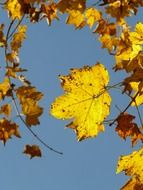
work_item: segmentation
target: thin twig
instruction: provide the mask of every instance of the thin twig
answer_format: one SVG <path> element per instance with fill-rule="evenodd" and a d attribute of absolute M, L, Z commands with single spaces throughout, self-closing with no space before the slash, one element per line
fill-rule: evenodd
<path fill-rule="evenodd" d="M 52 151 L 61 155 L 63 154 L 62 152 L 58 151 L 51 147 L 40 138 L 27 124 L 23 118 L 20 114 L 20 112 L 18 108 L 16 100 L 15 100 L 13 88 L 11 88 L 12 93 L 11 94 L 12 100 L 15 106 L 16 111 L 18 116 L 26 127 L 35 138 L 42 144 L 47 148 Z M 12 36 L 13 35 L 13 31 L 10 35 L 10 31 L 15 20 L 11 21 L 11 22 L 8 28 L 6 36 L 6 43 L 7 43 L 5 47 L 5 58 L 7 54 L 8 42 L 9 36 Z M 12 84 L 10 76 L 8 76 L 9 81 L 12 87 Z M 6 66 L 8 66 L 8 62 L 6 58 Z"/>

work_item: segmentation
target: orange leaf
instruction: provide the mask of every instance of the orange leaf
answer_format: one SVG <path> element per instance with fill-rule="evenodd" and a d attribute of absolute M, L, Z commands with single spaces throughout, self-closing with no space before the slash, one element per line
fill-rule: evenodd
<path fill-rule="evenodd" d="M 41 151 L 39 147 L 40 146 L 34 145 L 26 145 L 24 151 L 22 152 L 30 156 L 30 160 L 31 159 L 34 157 L 41 157 L 42 155 Z"/>
<path fill-rule="evenodd" d="M 133 146 L 138 142 L 136 141 L 141 140 L 143 143 L 143 135 L 139 129 L 136 123 L 133 123 L 132 120 L 135 119 L 135 116 L 131 115 L 127 113 L 123 113 L 125 114 L 121 114 L 117 119 L 117 127 L 115 129 L 120 137 L 124 139 L 125 141 L 126 139 L 126 137 L 130 136 L 131 138 L 132 146 Z"/>
<path fill-rule="evenodd" d="M 10 116 L 11 112 L 11 108 L 12 109 L 10 104 L 3 104 L 5 105 L 1 106 L 0 110 L 0 114 L 5 114 L 6 116 Z"/>
<path fill-rule="evenodd" d="M 12 134 L 13 135 L 17 137 L 20 138 L 20 134 L 18 129 L 18 125 L 16 123 L 12 123 L 12 122 L 4 118 L 2 119 L 0 119 L 0 140 L 2 140 L 4 144 L 5 144 L 7 140 L 11 138 Z"/>

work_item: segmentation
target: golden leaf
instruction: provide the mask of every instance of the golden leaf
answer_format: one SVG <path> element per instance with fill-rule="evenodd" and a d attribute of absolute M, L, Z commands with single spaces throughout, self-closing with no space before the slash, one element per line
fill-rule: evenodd
<path fill-rule="evenodd" d="M 138 188 L 135 188 L 136 187 L 143 187 L 143 163 L 142 165 L 143 157 L 143 148 L 142 148 L 137 151 L 135 151 L 130 154 L 125 156 L 121 156 L 119 160 L 118 161 L 117 171 L 115 172 L 119 173 L 124 171 L 126 175 L 131 176 L 130 182 L 129 180 L 126 185 L 121 189 L 123 190 L 128 189 L 126 188 L 132 186 L 133 188 L 134 186 L 133 190 L 134 190 Z M 133 189 L 131 188 L 131 189 L 129 188 L 129 190 L 131 190 Z"/>
<path fill-rule="evenodd" d="M 59 20 L 58 19 L 57 12 L 57 5 L 54 3 L 53 3 L 49 5 L 43 4 L 41 6 L 41 10 L 43 14 L 42 18 L 47 18 L 48 24 L 51 25 L 51 22 L 55 19 Z"/>
<path fill-rule="evenodd" d="M 93 8 L 89 8 L 85 10 L 85 16 L 87 19 L 87 23 L 90 27 L 91 29 L 95 23 L 96 22 L 100 20 L 101 18 L 101 11 L 100 13 L 97 9 Z"/>
<path fill-rule="evenodd" d="M 10 83 L 8 78 L 5 78 L 3 82 L 1 83 L 0 84 L 0 100 L 2 100 L 7 94 L 8 96 L 8 93 L 11 88 Z"/>
<path fill-rule="evenodd" d="M 21 26 L 23 25 L 19 25 L 18 27 L 18 31 L 13 35 L 13 39 L 11 43 L 11 49 L 16 52 L 18 52 L 20 47 L 22 46 L 22 43 L 25 38 L 26 38 L 26 34 L 27 26 L 25 25 Z"/>
<path fill-rule="evenodd" d="M 116 24 L 114 23 L 109 23 L 105 20 L 104 19 L 100 19 L 98 22 L 97 28 L 94 30 L 94 34 L 95 32 L 100 34 L 101 35 L 107 34 L 111 36 L 115 35 L 116 33 Z"/>
<path fill-rule="evenodd" d="M 143 44 L 143 23 L 139 22 L 140 23 L 137 23 L 135 28 L 135 32 L 130 32 L 129 37 L 130 35 L 130 39 L 133 44 L 138 44 L 136 45 Z"/>
<path fill-rule="evenodd" d="M 5 105 L 1 106 L 0 110 L 0 114 L 5 114 L 6 116 L 10 116 L 11 112 L 11 108 L 12 109 L 10 104 L 3 104 Z"/>
<path fill-rule="evenodd" d="M 2 140 L 4 144 L 5 144 L 8 139 L 10 139 L 12 135 L 16 136 L 16 137 L 20 138 L 20 134 L 18 129 L 18 125 L 15 123 L 11 123 L 13 122 L 6 120 L 8 119 L 2 118 L 4 119 L 0 119 L 0 140 Z"/>
<path fill-rule="evenodd" d="M 108 34 L 105 34 L 99 38 L 99 40 L 102 44 L 102 48 L 107 48 L 109 52 L 113 52 L 112 51 L 114 48 L 117 42 L 117 39 Z"/>
<path fill-rule="evenodd" d="M 141 91 L 137 96 L 135 99 L 135 100 L 132 104 L 132 106 L 138 106 L 142 104 L 143 104 L 143 91 Z M 134 97 L 139 90 L 139 82 L 130 82 L 130 85 L 132 89 L 134 92 L 135 93 L 131 96 Z"/>
<path fill-rule="evenodd" d="M 85 25 L 86 24 L 84 14 L 83 15 L 80 11 L 76 10 L 72 10 L 68 12 L 69 14 L 68 18 L 67 19 L 66 24 L 73 24 L 74 25 L 76 29 L 81 28 L 83 28 Z"/>
<path fill-rule="evenodd" d="M 98 63 L 92 67 L 86 66 L 80 69 L 72 69 L 70 74 L 66 76 L 60 76 L 61 85 L 65 92 L 65 94 L 61 96 L 56 98 L 56 100 L 52 103 L 51 108 L 51 114 L 55 117 L 59 119 L 73 119 L 73 122 L 72 122 L 66 126 L 73 129 L 76 131 L 78 140 L 82 140 L 89 137 L 94 137 L 98 135 L 98 133 L 104 131 L 104 126 L 102 123 L 105 118 L 109 115 L 109 107 L 111 102 L 111 98 L 106 89 L 106 85 L 108 84 L 109 80 L 109 76 L 107 71 L 102 64 Z"/>
<path fill-rule="evenodd" d="M 43 97 L 43 95 L 42 93 L 37 91 L 35 87 L 29 86 L 23 86 L 19 87 L 16 91 L 16 93 L 22 107 L 22 112 L 26 117 L 26 122 L 28 126 L 35 125 L 39 124 L 40 123 L 38 119 L 38 118 L 43 112 L 43 108 L 42 108 L 38 105 L 38 101 Z"/>
<path fill-rule="evenodd" d="M 31 159 L 34 157 L 41 157 L 42 155 L 41 151 L 39 147 L 40 146 L 34 145 L 26 145 L 23 152 L 24 153 L 30 156 L 30 160 Z"/>
<path fill-rule="evenodd" d="M 70 10 L 77 10 L 81 12 L 83 12 L 85 10 L 86 6 L 85 3 L 86 5 L 86 1 L 84 0 L 67 0 L 69 1 L 65 0 L 60 0 L 57 4 L 57 6 L 60 11 L 60 12 L 64 13 L 69 11 Z"/>
<path fill-rule="evenodd" d="M 120 190 L 142 190 L 143 188 L 143 184 L 139 184 L 141 183 L 135 178 L 133 178 L 129 180 Z"/>
<path fill-rule="evenodd" d="M 12 20 L 17 19 L 22 19 L 20 18 L 24 15 L 24 11 L 25 9 L 23 0 L 7 0 L 5 4 L 5 9 L 7 9 L 10 16 Z"/>

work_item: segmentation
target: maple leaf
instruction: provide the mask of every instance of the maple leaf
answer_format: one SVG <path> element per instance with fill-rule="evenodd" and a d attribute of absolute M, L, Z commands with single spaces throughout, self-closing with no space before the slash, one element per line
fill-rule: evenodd
<path fill-rule="evenodd" d="M 85 25 L 86 24 L 84 14 L 83 15 L 80 11 L 76 10 L 72 10 L 68 12 L 69 14 L 68 18 L 67 19 L 66 24 L 73 24 L 74 25 L 76 29 L 81 28 L 83 28 Z"/>
<path fill-rule="evenodd" d="M 125 0 L 126 1 L 112 1 L 108 4 L 110 5 L 106 7 L 106 13 L 111 15 L 111 17 L 116 18 L 117 22 L 121 25 L 123 25 L 123 23 L 125 23 L 124 17 L 126 17 L 130 16 L 130 11 L 129 2 Z"/>
<path fill-rule="evenodd" d="M 18 52 L 20 47 L 22 46 L 22 43 L 25 38 L 26 38 L 26 33 L 25 35 L 27 28 L 27 26 L 25 25 L 21 26 L 23 25 L 19 25 L 18 27 L 18 31 L 13 35 L 13 39 L 11 43 L 11 49 L 16 52 Z"/>
<path fill-rule="evenodd" d="M 34 157 L 41 157 L 42 155 L 41 151 L 39 147 L 40 146 L 34 145 L 26 145 L 23 152 L 24 153 L 30 156 L 30 160 L 31 159 Z"/>
<path fill-rule="evenodd" d="M 139 190 L 143 189 L 138 187 L 143 187 L 143 166 L 142 162 L 143 158 L 143 148 L 142 148 L 137 151 L 134 151 L 130 154 L 125 156 L 121 156 L 119 160 L 118 159 L 118 164 L 116 173 L 119 173 L 124 171 L 126 175 L 131 176 L 131 178 L 121 190 L 129 190 L 127 189 L 134 190 L 136 189 Z M 129 188 L 130 187 L 132 188 Z"/>
<path fill-rule="evenodd" d="M 116 34 L 116 27 L 115 23 L 109 23 L 103 19 L 100 19 L 98 22 L 98 24 L 95 30 L 94 29 L 94 34 L 95 32 L 98 33 L 103 36 L 104 34 L 108 34 L 108 35 L 112 36 Z"/>
<path fill-rule="evenodd" d="M 87 18 L 87 23 L 90 27 L 91 29 L 95 23 L 96 22 L 100 20 L 101 18 L 101 11 L 100 13 L 97 9 L 93 8 L 89 8 L 85 10 L 85 18 Z"/>
<path fill-rule="evenodd" d="M 58 16 L 57 15 L 57 5 L 54 3 L 53 3 L 49 5 L 43 4 L 42 3 L 41 8 L 42 14 L 43 12 L 42 18 L 47 18 L 48 24 L 51 25 L 52 20 L 56 19 L 59 20 Z"/>
<path fill-rule="evenodd" d="M 143 104 L 143 83 L 141 82 L 142 83 L 138 82 L 133 82 L 129 80 L 132 79 L 133 79 L 132 77 L 130 78 L 125 79 L 125 82 L 123 83 L 125 86 L 125 90 L 123 91 L 129 91 L 129 93 L 133 92 L 131 96 L 133 96 L 131 97 L 135 99 L 134 100 L 131 105 L 134 106 L 138 106 L 142 104 Z M 140 79 L 142 78 L 143 71 L 140 73 L 138 73 L 137 78 L 141 78 Z M 136 77 L 134 77 L 134 78 L 135 81 Z M 137 92 L 138 94 L 136 97 Z"/>
<path fill-rule="evenodd" d="M 7 9 L 10 17 L 11 17 L 12 20 L 17 19 L 22 19 L 20 18 L 24 15 L 25 9 L 25 8 L 23 0 L 7 0 L 5 4 L 5 9 Z"/>
<path fill-rule="evenodd" d="M 5 96 L 9 95 L 9 91 L 11 90 L 11 86 L 8 78 L 4 78 L 4 80 L 1 84 L 0 82 L 0 100 L 4 99 Z"/>
<path fill-rule="evenodd" d="M 109 80 L 109 76 L 107 71 L 102 64 L 98 63 L 92 67 L 86 66 L 80 69 L 72 69 L 70 74 L 66 76 L 60 76 L 61 85 L 65 92 L 65 94 L 61 96 L 56 98 L 56 100 L 52 103 L 51 108 L 51 114 L 55 117 L 59 119 L 73 119 L 73 122 L 72 122 L 66 126 L 73 129 L 76 131 L 78 140 L 82 140 L 89 137 L 94 137 L 98 135 L 98 133 L 104 131 L 104 126 L 102 123 L 105 118 L 109 115 L 109 107 L 111 102 L 111 98 L 106 89 L 106 85 L 108 84 Z"/>
<path fill-rule="evenodd" d="M 102 44 L 102 48 L 107 48 L 109 52 L 113 52 L 112 51 L 116 45 L 117 44 L 117 40 L 115 36 L 115 38 L 109 35 L 109 34 L 105 34 L 99 38 L 99 40 Z"/>
<path fill-rule="evenodd" d="M 130 32 L 129 37 L 131 42 L 138 45 L 141 44 L 143 44 L 143 23 L 140 22 L 136 24 L 135 28 L 135 32 Z"/>
<path fill-rule="evenodd" d="M 69 1 L 64 0 L 60 0 L 57 4 L 57 6 L 60 11 L 60 12 L 64 13 L 69 11 L 70 10 L 77 10 L 81 12 L 83 12 L 85 10 L 86 6 L 86 1 L 84 0 L 67 0 Z"/>
<path fill-rule="evenodd" d="M 11 112 L 11 108 L 12 109 L 10 104 L 3 104 L 5 105 L 1 106 L 0 110 L 0 114 L 5 114 L 6 116 L 10 116 Z"/>
<path fill-rule="evenodd" d="M 17 137 L 20 138 L 20 134 L 18 129 L 18 125 L 15 123 L 13 123 L 5 118 L 1 119 L 0 120 L 0 140 L 2 140 L 4 144 L 5 144 L 7 140 L 11 138 L 12 134 L 13 135 Z"/>
<path fill-rule="evenodd" d="M 38 105 L 38 101 L 43 97 L 43 95 L 42 93 L 37 91 L 35 87 L 29 86 L 23 86 L 19 87 L 16 91 L 16 93 L 22 107 L 22 112 L 26 117 L 26 122 L 28 126 L 35 125 L 36 125 L 40 123 L 38 118 L 43 112 L 43 108 L 42 108 Z"/>
<path fill-rule="evenodd" d="M 120 190 L 142 190 L 143 188 L 143 184 L 139 184 L 141 183 L 135 178 L 133 178 L 129 180 Z"/>
<path fill-rule="evenodd" d="M 117 131 L 119 136 L 125 140 L 127 140 L 125 139 L 129 136 L 131 136 L 132 147 L 133 146 L 134 146 L 138 140 L 141 140 L 143 143 L 143 135 L 139 129 L 136 123 L 133 123 L 132 120 L 135 119 L 135 116 L 131 115 L 127 113 L 123 113 L 125 114 L 121 114 L 117 119 L 117 128 L 116 126 L 115 131 Z"/>

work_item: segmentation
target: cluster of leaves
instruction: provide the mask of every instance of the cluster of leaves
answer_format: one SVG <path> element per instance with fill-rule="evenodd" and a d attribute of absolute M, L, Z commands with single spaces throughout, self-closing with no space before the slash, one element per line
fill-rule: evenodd
<path fill-rule="evenodd" d="M 21 25 L 27 19 L 34 24 L 45 18 L 50 26 L 54 20 L 60 20 L 60 15 L 67 14 L 66 24 L 72 24 L 77 30 L 88 26 L 97 36 L 103 47 L 107 49 L 110 55 L 114 56 L 115 60 L 114 71 L 125 71 L 127 75 L 121 82 L 112 86 L 108 86 L 109 78 L 108 72 L 102 64 L 98 63 L 92 67 L 86 66 L 80 69 L 75 68 L 71 70 L 70 74 L 66 76 L 60 76 L 61 85 L 65 93 L 55 99 L 51 106 L 50 114 L 59 119 L 73 119 L 73 121 L 66 126 L 76 131 L 78 141 L 95 136 L 104 131 L 104 123 L 110 112 L 111 97 L 108 91 L 117 87 L 124 93 L 129 96 L 130 101 L 121 113 L 108 124 L 111 126 L 116 123 L 115 130 L 122 139 L 126 140 L 127 136 L 131 138 L 132 147 L 139 141 L 143 142 L 143 135 L 142 131 L 143 123 L 139 108 L 143 103 L 143 23 L 137 23 L 134 29 L 129 26 L 126 20 L 127 17 L 131 17 L 137 14 L 139 8 L 143 7 L 143 0 L 103 0 L 95 1 L 95 4 L 87 6 L 87 0 L 61 0 L 57 1 L 51 0 L 8 0 L 0 4 L 2 8 L 8 12 L 10 22 L 8 27 L 2 22 L 0 26 L 0 47 L 4 49 L 5 55 L 5 73 L 3 81 L 0 85 L 0 100 L 1 102 L 0 113 L 3 117 L 0 120 L 0 139 L 4 144 L 13 136 L 20 137 L 19 127 L 18 124 L 11 120 L 10 116 L 15 109 L 17 115 L 22 121 L 29 131 L 44 145 L 51 150 L 60 154 L 62 153 L 50 147 L 37 136 L 30 127 L 34 125 L 40 124 L 39 119 L 43 112 L 43 108 L 39 106 L 39 102 L 44 95 L 40 92 L 28 81 L 23 73 L 27 70 L 20 67 L 19 51 L 26 36 L 27 25 Z M 120 189 L 124 190 L 128 189 L 132 190 L 139 189 L 143 189 L 142 158 L 143 153 L 143 148 L 127 156 L 121 156 L 118 162 L 117 173 L 125 170 L 125 174 L 131 176 L 131 179 Z M 35 156 L 41 156 L 41 152 L 39 146 L 35 145 L 26 145 L 24 153 L 29 154 L 31 158 Z M 135 116 L 127 112 L 131 106 L 135 106 L 141 124 L 134 122 Z M 13 104 L 3 103 L 11 98 Z M 7 28 L 5 33 L 5 26 Z"/>

